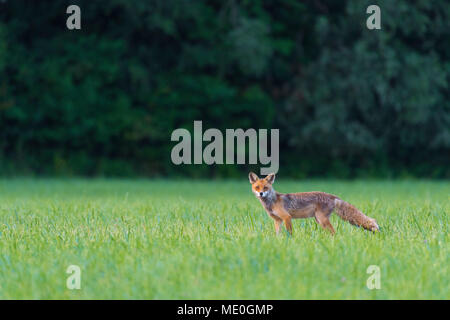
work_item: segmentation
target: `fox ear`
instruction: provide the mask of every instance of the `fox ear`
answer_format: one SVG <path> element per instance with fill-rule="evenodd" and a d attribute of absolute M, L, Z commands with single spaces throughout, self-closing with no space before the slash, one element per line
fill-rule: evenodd
<path fill-rule="evenodd" d="M 266 179 L 268 183 L 273 184 L 273 183 L 275 179 L 275 174 L 273 173 L 269 174 L 265 179 Z"/>
<path fill-rule="evenodd" d="M 249 174 L 249 180 L 251 184 L 252 184 L 258 180 L 259 179 L 257 175 L 255 173 L 251 172 Z"/>

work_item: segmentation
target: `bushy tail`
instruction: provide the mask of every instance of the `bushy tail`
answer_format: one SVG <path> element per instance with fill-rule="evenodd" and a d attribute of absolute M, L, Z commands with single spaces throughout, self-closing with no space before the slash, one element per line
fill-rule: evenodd
<path fill-rule="evenodd" d="M 334 199 L 335 207 L 335 211 L 342 219 L 347 221 L 356 226 L 361 226 L 366 229 L 372 231 L 378 231 L 379 227 L 375 219 L 369 217 L 365 215 L 355 207 L 349 203 L 339 199 Z"/>

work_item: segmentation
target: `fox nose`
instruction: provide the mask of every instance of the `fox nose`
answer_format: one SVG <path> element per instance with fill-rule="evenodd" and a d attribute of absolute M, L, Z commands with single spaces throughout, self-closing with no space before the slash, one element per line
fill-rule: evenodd
<path fill-rule="evenodd" d="M 263 196 L 263 192 L 260 192 L 259 195 L 262 196 Z"/>

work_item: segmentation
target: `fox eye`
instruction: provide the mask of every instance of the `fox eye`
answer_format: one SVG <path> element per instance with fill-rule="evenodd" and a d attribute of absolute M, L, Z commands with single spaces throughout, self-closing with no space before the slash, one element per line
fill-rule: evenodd
<path fill-rule="evenodd" d="M 267 191 L 268 189 L 268 187 L 264 187 L 264 191 Z"/>

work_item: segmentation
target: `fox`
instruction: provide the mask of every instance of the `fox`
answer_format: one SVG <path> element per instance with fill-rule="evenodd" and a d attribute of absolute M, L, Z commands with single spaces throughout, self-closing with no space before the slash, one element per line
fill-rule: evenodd
<path fill-rule="evenodd" d="M 380 229 L 375 219 L 368 217 L 351 204 L 342 200 L 335 195 L 316 191 L 311 192 L 289 193 L 285 194 L 276 192 L 272 186 L 275 180 L 275 173 L 270 174 L 265 177 L 260 179 L 255 173 L 249 172 L 249 179 L 253 192 L 259 200 L 269 216 L 274 220 L 275 234 L 279 234 L 283 222 L 286 229 L 292 236 L 292 219 L 314 217 L 316 221 L 321 227 L 335 235 L 335 230 L 330 222 L 329 218 L 333 211 L 341 218 L 356 226 L 375 232 L 380 230 Z"/>

